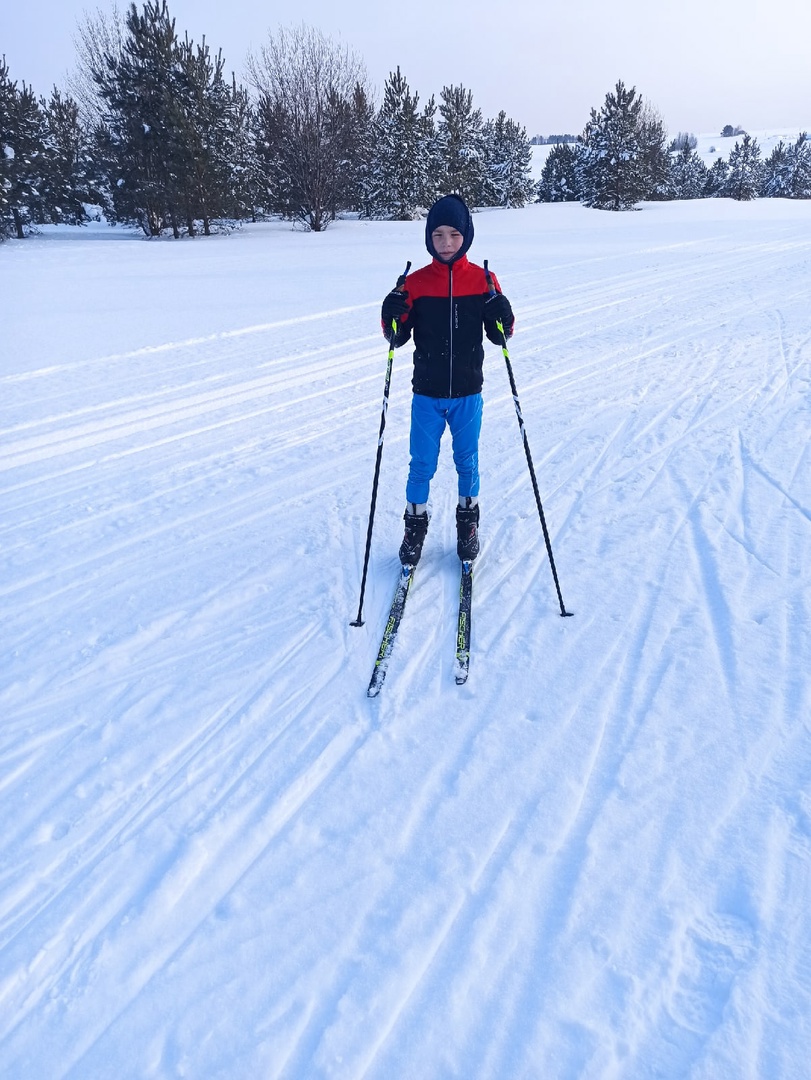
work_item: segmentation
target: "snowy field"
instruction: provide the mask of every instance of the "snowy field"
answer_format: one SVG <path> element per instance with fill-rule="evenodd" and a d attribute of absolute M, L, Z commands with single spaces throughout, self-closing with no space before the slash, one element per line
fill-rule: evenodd
<path fill-rule="evenodd" d="M 410 347 L 396 355 L 363 629 L 349 627 L 357 606 L 385 365 L 378 304 L 408 260 L 424 261 L 421 224 L 340 222 L 320 236 L 266 224 L 208 240 L 148 242 L 122 230 L 58 230 L 0 247 L 2 322 L 0 793 L 0 1075 L 11 1080 L 190 1078 L 309 1080 L 806 1080 L 811 1042 L 811 203 L 704 201 L 606 215 L 570 204 L 477 214 L 472 258 L 489 258 L 518 314 L 510 349 L 569 619 L 560 617 L 502 357 L 488 346 L 482 448 L 482 554 L 477 564 L 470 682 L 453 683 L 456 590 L 454 473 L 446 445 L 432 495 L 433 521 L 386 683 L 377 701 L 364 696 L 397 573 L 407 459 Z"/>

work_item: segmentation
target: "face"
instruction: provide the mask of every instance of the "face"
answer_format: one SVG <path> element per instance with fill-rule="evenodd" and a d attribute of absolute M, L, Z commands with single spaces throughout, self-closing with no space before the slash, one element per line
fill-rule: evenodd
<path fill-rule="evenodd" d="M 436 228 L 431 235 L 434 248 L 439 258 L 443 261 L 447 262 L 458 252 L 464 241 L 463 235 L 451 226 L 444 225 Z"/>

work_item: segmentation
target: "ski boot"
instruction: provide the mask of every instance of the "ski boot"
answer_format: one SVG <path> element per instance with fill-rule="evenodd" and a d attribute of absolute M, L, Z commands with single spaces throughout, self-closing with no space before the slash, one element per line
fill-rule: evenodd
<path fill-rule="evenodd" d="M 419 562 L 429 522 L 427 511 L 416 513 L 416 504 L 410 503 L 404 513 L 405 529 L 404 538 L 399 550 L 399 557 L 402 565 L 415 567 Z"/>
<path fill-rule="evenodd" d="M 456 512 L 457 530 L 457 552 L 459 559 L 463 562 L 472 562 L 478 556 L 480 549 L 478 536 L 479 508 L 478 502 L 472 505 L 471 497 L 467 497 L 465 506 L 457 506 Z"/>

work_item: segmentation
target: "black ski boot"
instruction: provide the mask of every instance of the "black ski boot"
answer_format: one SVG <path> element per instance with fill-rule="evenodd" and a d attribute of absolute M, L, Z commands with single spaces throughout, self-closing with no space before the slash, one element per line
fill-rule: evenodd
<path fill-rule="evenodd" d="M 478 556 L 480 549 L 478 536 L 479 508 L 478 503 L 471 506 L 469 497 L 466 507 L 457 506 L 456 512 L 457 528 L 457 552 L 459 559 L 463 562 L 472 562 Z"/>
<path fill-rule="evenodd" d="M 420 514 L 411 512 L 407 508 L 404 515 L 405 527 L 404 538 L 399 550 L 399 557 L 402 564 L 414 567 L 419 563 L 429 521 L 427 510 Z"/>

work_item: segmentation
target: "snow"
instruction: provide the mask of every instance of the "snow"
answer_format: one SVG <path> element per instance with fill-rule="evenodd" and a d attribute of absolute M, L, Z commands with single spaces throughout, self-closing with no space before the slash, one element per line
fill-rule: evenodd
<path fill-rule="evenodd" d="M 736 143 L 740 143 L 744 135 L 724 137 L 716 132 L 696 134 L 696 150 L 709 169 L 719 157 L 727 161 Z M 765 162 L 780 141 L 787 145 L 793 145 L 806 127 L 783 127 L 754 130 L 749 133 L 757 142 L 761 152 L 761 161 Z M 536 181 L 540 179 L 542 170 L 548 156 L 554 147 L 553 144 L 532 145 L 532 176 Z M 668 140 L 675 137 L 676 132 L 671 130 Z"/>
<path fill-rule="evenodd" d="M 735 145 L 741 143 L 743 135 L 725 137 L 718 135 L 705 134 L 697 136 L 697 151 L 709 169 L 719 157 L 727 161 Z M 795 128 L 782 127 L 778 129 L 761 129 L 748 132 L 759 145 L 761 161 L 765 162 L 781 140 L 787 146 L 794 144 L 805 129 L 799 126 Z"/>
<path fill-rule="evenodd" d="M 477 214 L 473 257 L 489 259 L 518 315 L 511 356 L 569 620 L 560 617 L 501 352 L 488 345 L 482 449 L 482 554 L 476 569 L 470 681 L 453 682 L 456 592 L 453 468 L 446 445 L 432 492 L 433 519 L 384 688 L 374 702 L 364 696 L 396 578 L 407 459 L 410 348 L 396 353 L 363 628 L 349 627 L 356 613 L 385 367 L 378 303 L 408 261 L 423 261 L 422 224 L 339 222 L 319 236 L 271 223 L 210 240 L 147 242 L 124 230 L 55 228 L 0 249 L 3 320 L 0 589 L 3 595 L 0 751 L 0 1073 L 2 1077 L 487 1079 L 804 1078 L 811 1039 L 811 597 L 811 371 L 811 204 L 709 201 L 644 205 L 639 213 L 604 214 L 567 203 Z"/>

